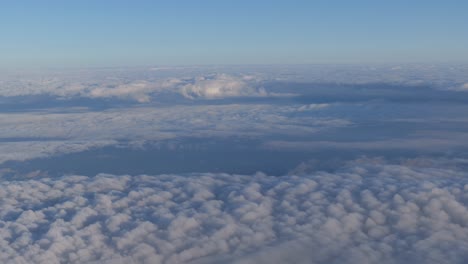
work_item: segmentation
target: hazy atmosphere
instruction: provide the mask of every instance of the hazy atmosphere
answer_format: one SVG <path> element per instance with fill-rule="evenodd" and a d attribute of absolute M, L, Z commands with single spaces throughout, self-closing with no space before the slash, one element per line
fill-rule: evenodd
<path fill-rule="evenodd" d="M 76 3 L 50 0 L 46 2 L 20 1 L 5 3 L 0 9 L 0 230 L 0 263 L 403 263 L 466 263 L 468 256 L 468 42 L 466 3 L 459 1 L 330 2 L 320 1 L 197 1 L 81 1 Z"/>

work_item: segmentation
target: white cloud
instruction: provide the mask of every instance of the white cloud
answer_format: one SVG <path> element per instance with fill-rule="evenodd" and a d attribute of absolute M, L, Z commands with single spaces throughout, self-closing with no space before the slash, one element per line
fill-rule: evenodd
<path fill-rule="evenodd" d="M 255 78 L 251 76 L 245 76 L 244 78 L 236 77 L 224 74 L 219 74 L 212 77 L 202 77 L 196 78 L 194 82 L 181 87 L 181 94 L 186 97 L 192 99 L 201 97 L 202 98 L 211 99 L 231 97 L 250 96 L 266 96 L 267 92 L 263 88 L 257 89 L 252 87 L 247 81 L 255 80 Z"/>
<path fill-rule="evenodd" d="M 452 169 L 418 168 L 361 161 L 337 173 L 315 173 L 310 175 L 276 177 L 259 174 L 249 176 L 207 173 L 186 175 L 130 176 L 98 175 L 94 177 L 68 176 L 57 178 L 30 179 L 0 182 L 0 233 L 0 262 L 31 263 L 79 263 L 95 261 L 102 263 L 184 263 L 192 261 L 199 263 L 377 263 L 462 263 L 468 256 L 468 178 L 464 170 Z"/>

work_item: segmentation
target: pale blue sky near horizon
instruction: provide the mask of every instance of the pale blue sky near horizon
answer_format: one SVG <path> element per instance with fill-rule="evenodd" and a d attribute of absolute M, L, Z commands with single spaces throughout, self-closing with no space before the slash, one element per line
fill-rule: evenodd
<path fill-rule="evenodd" d="M 468 62 L 468 1 L 262 1 L 206 1 L 120 1 L 59 1 L 55 0 L 43 1 L 3 1 L 0 10 L 0 67 L 123 66 L 156 65 L 221 64 L 282 64 L 355 63 Z"/>

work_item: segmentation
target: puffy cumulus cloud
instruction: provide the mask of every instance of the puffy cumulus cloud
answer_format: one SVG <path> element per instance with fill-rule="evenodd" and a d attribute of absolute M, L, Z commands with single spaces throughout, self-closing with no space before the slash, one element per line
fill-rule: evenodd
<path fill-rule="evenodd" d="M 411 167 L 374 162 L 361 162 L 345 168 L 335 174 L 322 173 L 277 177 L 258 174 L 250 176 L 206 173 L 185 175 L 131 176 L 120 176 L 101 174 L 94 177 L 72 176 L 5 181 L 0 182 L 0 248 L 0 261 L 4 263 L 81 263 L 85 262 L 118 263 L 322 263 L 463 263 L 468 257 L 468 179 L 465 171 L 454 169 L 439 169 L 427 167 Z"/>
<path fill-rule="evenodd" d="M 218 74 L 218 75 L 207 77 L 206 76 L 195 78 L 193 82 L 185 85 L 181 88 L 181 94 L 186 97 L 191 99 L 198 98 L 202 98 L 211 99 L 231 97 L 252 96 L 266 96 L 267 94 L 264 88 L 257 89 L 251 86 L 252 85 L 247 82 L 255 80 L 255 76 L 236 77 L 224 74 Z"/>

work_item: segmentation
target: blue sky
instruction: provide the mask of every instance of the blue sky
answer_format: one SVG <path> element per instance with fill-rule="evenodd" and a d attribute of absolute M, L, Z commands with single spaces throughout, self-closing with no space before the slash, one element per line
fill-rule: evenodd
<path fill-rule="evenodd" d="M 23 1 L 4 1 L 0 10 L 0 67 L 73 66 L 105 66 L 179 64 L 273 64 L 427 62 L 464 62 L 468 60 L 468 16 L 468 2 L 464 1 L 265 1 L 158 1 Z"/>

